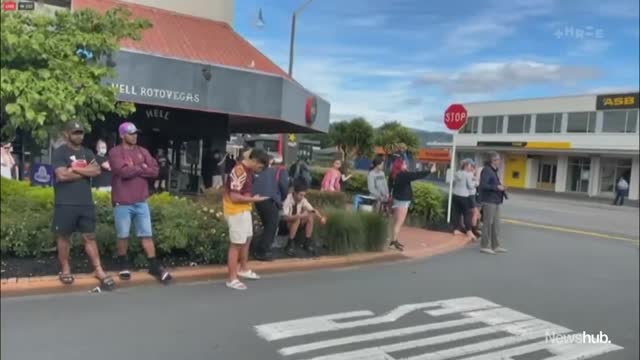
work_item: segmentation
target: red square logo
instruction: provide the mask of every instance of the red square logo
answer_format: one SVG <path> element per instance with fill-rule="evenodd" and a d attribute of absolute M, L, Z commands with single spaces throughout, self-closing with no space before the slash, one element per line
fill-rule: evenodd
<path fill-rule="evenodd" d="M 17 9 L 16 2 L 14 1 L 7 1 L 2 3 L 2 7 L 3 11 L 14 11 Z"/>

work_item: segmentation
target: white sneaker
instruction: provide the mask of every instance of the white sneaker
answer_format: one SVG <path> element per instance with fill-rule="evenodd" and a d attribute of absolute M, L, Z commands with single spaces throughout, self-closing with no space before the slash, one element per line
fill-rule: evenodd
<path fill-rule="evenodd" d="M 243 272 L 239 271 L 238 274 L 239 277 L 252 280 L 256 280 L 260 279 L 260 276 L 253 271 L 252 270 L 248 270 Z"/>
<path fill-rule="evenodd" d="M 506 253 L 508 252 L 507 249 L 506 249 L 502 247 L 499 247 L 495 249 L 494 248 L 494 252 L 499 253 Z"/>
<path fill-rule="evenodd" d="M 488 248 L 482 248 L 479 250 L 483 253 L 490 254 L 496 254 L 496 252 Z"/>

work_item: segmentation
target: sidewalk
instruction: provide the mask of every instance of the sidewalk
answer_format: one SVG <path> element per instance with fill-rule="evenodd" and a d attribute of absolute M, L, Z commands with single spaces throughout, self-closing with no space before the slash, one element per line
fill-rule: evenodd
<path fill-rule="evenodd" d="M 349 267 L 374 263 L 399 261 L 424 258 L 457 250 L 467 245 L 468 241 L 462 237 L 446 233 L 430 231 L 422 229 L 405 227 L 401 232 L 400 238 L 405 245 L 405 251 L 388 250 L 374 253 L 361 253 L 344 256 L 329 256 L 310 259 L 293 258 L 267 262 L 250 261 L 250 268 L 261 274 L 284 273 L 298 271 L 306 271 L 320 269 Z M 0 290 L 1 297 L 73 292 L 90 291 L 98 286 L 98 281 L 90 274 L 76 274 L 74 284 L 66 287 L 60 283 L 57 276 L 27 277 L 2 279 Z M 225 279 L 227 272 L 225 265 L 212 265 L 210 266 L 186 267 L 177 268 L 172 270 L 173 282 L 188 282 Z M 151 284 L 157 284 L 156 280 L 144 271 L 133 273 L 132 279 L 125 282 L 118 280 L 116 274 L 110 273 L 116 280 L 116 287 L 119 288 Z"/>
<path fill-rule="evenodd" d="M 582 203 L 588 205 L 592 205 L 599 208 L 636 208 L 640 207 L 640 200 L 631 200 L 625 198 L 623 207 L 612 205 L 613 197 L 607 197 L 603 196 L 591 197 L 583 194 L 567 192 L 555 192 L 536 189 L 508 189 L 508 194 L 518 196 L 527 196 L 541 200 L 568 201 L 578 203 Z M 443 181 L 432 181 L 426 180 L 423 182 L 426 182 L 436 186 L 446 193 L 450 190 L 448 184 Z"/>

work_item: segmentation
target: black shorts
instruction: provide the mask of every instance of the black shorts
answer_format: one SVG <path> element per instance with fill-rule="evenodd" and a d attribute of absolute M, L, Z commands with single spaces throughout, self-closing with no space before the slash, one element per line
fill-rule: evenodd
<path fill-rule="evenodd" d="M 86 234 L 95 233 L 96 227 L 96 222 L 95 207 L 92 205 L 55 205 L 54 209 L 52 225 L 52 231 L 57 234 L 68 235 L 75 233 L 79 233 Z"/>
<path fill-rule="evenodd" d="M 471 195 L 470 197 L 469 195 L 470 208 L 477 208 L 481 206 L 477 200 L 477 199 L 476 195 Z"/>

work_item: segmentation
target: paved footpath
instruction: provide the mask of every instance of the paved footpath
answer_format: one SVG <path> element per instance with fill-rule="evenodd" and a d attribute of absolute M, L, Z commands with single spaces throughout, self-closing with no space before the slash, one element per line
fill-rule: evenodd
<path fill-rule="evenodd" d="M 629 360 L 638 358 L 639 322 L 638 247 L 631 243 L 505 223 L 503 228 L 504 244 L 510 251 L 507 255 L 484 255 L 473 244 L 459 251 L 427 259 L 271 276 L 251 283 L 248 292 L 227 290 L 221 281 L 128 288 L 111 293 L 93 294 L 85 293 L 2 299 L 1 355 L 3 359 L 18 360 L 44 359 L 91 360 L 133 359 L 140 360 L 307 360 L 394 360 L 398 359 L 549 360 Z M 581 344 L 583 331 L 589 336 L 606 335 L 602 343 Z"/>
<path fill-rule="evenodd" d="M 328 256 L 310 259 L 284 259 L 271 262 L 250 262 L 252 269 L 262 274 L 277 273 L 285 273 L 295 271 L 305 271 L 317 269 L 350 267 L 369 263 L 386 262 L 428 257 L 456 250 L 465 246 L 468 242 L 464 237 L 454 236 L 450 234 L 409 227 L 404 227 L 401 232 L 400 236 L 406 247 L 404 252 L 389 250 L 382 252 L 352 254 L 347 256 Z M 97 280 L 90 274 L 76 274 L 74 284 L 70 286 L 63 286 L 59 281 L 57 276 L 48 276 L 24 278 L 14 278 L 2 279 L 1 287 L 2 297 L 69 292 L 81 292 L 96 288 L 98 284 Z M 228 273 L 225 265 L 188 267 L 173 269 L 172 274 L 176 282 L 188 282 L 219 279 L 224 279 Z M 153 284 L 157 281 L 144 271 L 135 273 L 131 281 L 121 282 L 116 279 L 117 287 L 126 287 Z M 116 278 L 116 274 L 111 274 Z"/>

